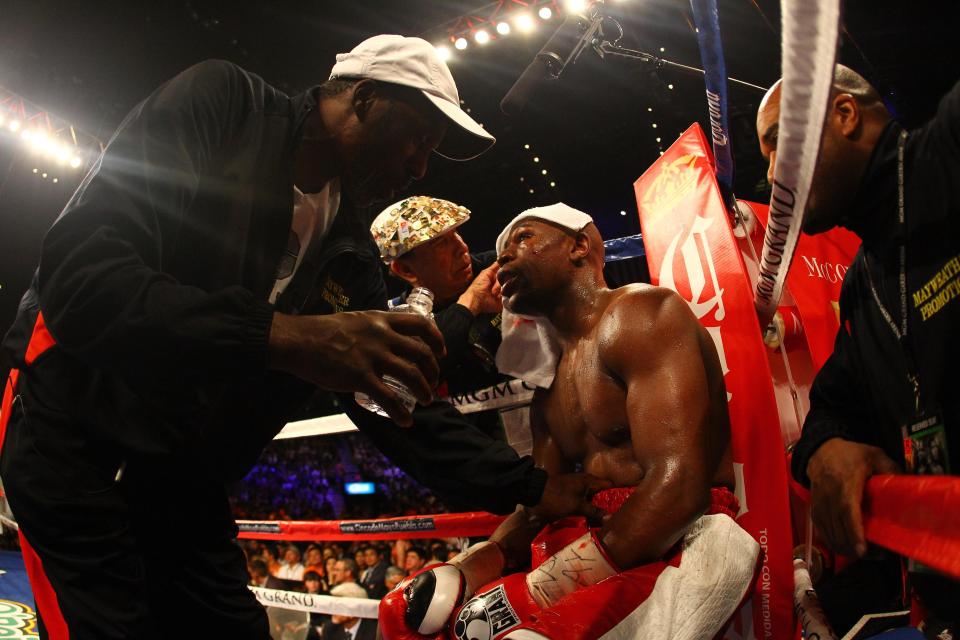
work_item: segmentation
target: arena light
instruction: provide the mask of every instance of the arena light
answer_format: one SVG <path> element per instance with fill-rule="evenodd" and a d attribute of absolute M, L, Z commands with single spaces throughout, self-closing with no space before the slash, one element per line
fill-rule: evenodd
<path fill-rule="evenodd" d="M 441 45 L 435 47 L 439 58 L 445 62 L 449 61 L 452 57 L 452 53 L 448 46 Z"/>
<path fill-rule="evenodd" d="M 364 482 L 349 482 L 345 483 L 345 492 L 349 495 L 369 495 L 375 493 L 375 486 L 373 482 Z"/>
<path fill-rule="evenodd" d="M 17 132 L 20 128 L 21 124 L 18 120 L 14 119 L 9 122 L 8 126 L 9 130 L 13 132 Z"/>
<path fill-rule="evenodd" d="M 647 110 L 648 112 L 652 112 L 653 111 L 652 107 L 648 107 Z"/>
<path fill-rule="evenodd" d="M 538 163 L 540 162 L 540 158 L 538 156 L 534 156 L 533 161 L 534 163 Z"/>
<path fill-rule="evenodd" d="M 587 6 L 587 2 L 584 0 L 567 0 L 565 3 L 565 9 L 567 13 L 580 13 L 586 10 Z"/>
<path fill-rule="evenodd" d="M 539 9 L 538 14 L 541 19 L 546 21 L 551 19 L 553 14 L 551 8 L 546 6 Z"/>
<path fill-rule="evenodd" d="M 668 84 L 668 89 L 672 90 L 674 89 L 674 85 L 672 84 Z"/>
<path fill-rule="evenodd" d="M 2 113 L 1 115 L 0 113 L 0 126 L 3 126 L 5 123 L 5 118 Z"/>
<path fill-rule="evenodd" d="M 660 47 L 659 50 L 661 52 L 665 52 L 665 47 Z"/>
<path fill-rule="evenodd" d="M 550 182 L 550 187 L 556 187 L 556 183 L 553 181 Z"/>
<path fill-rule="evenodd" d="M 626 216 L 627 214 L 625 210 L 621 210 L 620 213 L 621 216 Z"/>
<path fill-rule="evenodd" d="M 657 123 L 652 123 L 652 128 L 656 129 L 658 127 Z"/>
<path fill-rule="evenodd" d="M 75 156 L 70 160 L 70 167 L 75 169 L 80 167 L 82 163 L 81 157 Z"/>
<path fill-rule="evenodd" d="M 454 44 L 455 48 L 459 50 L 464 50 L 468 47 L 468 42 L 465 37 L 460 37 L 456 39 Z"/>
<path fill-rule="evenodd" d="M 546 175 L 548 173 L 546 169 L 543 169 L 541 172 L 542 175 Z"/>
<path fill-rule="evenodd" d="M 530 145 L 527 143 L 524 144 L 524 149 L 528 150 L 530 149 Z"/>
<path fill-rule="evenodd" d="M 480 29 L 474 35 L 474 39 L 477 43 L 482 45 L 488 43 L 490 40 L 490 35 L 486 30 Z"/>
<path fill-rule="evenodd" d="M 500 21 L 496 26 L 496 31 L 501 35 L 508 35 L 511 30 L 510 24 L 505 21 Z"/>
<path fill-rule="evenodd" d="M 516 16 L 514 21 L 517 28 L 520 32 L 527 33 L 531 32 L 536 26 L 533 18 L 528 13 L 521 13 Z"/>

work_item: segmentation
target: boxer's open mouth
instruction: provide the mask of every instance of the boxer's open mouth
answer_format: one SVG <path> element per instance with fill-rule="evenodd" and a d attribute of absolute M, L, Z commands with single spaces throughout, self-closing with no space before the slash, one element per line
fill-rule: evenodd
<path fill-rule="evenodd" d="M 501 295 L 505 297 L 511 295 L 512 292 L 515 291 L 518 277 L 516 273 L 510 272 L 505 273 L 501 270 L 497 278 L 501 285 Z"/>

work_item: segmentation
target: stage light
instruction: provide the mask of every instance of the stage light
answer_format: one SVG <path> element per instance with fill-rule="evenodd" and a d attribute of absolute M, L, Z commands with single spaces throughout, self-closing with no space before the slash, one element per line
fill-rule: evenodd
<path fill-rule="evenodd" d="M 452 53 L 448 46 L 443 45 L 435 47 L 439 58 L 445 62 L 449 61 L 452 57 Z"/>
<path fill-rule="evenodd" d="M 528 144 L 524 144 L 524 149 L 530 150 L 528 149 L 530 149 L 530 145 Z"/>
<path fill-rule="evenodd" d="M 474 38 L 477 43 L 482 45 L 488 43 L 490 39 L 489 33 L 485 30 L 481 30 L 475 31 Z"/>
<path fill-rule="evenodd" d="M 32 173 L 37 174 L 38 172 L 38 168 L 33 168 L 32 171 Z"/>
<path fill-rule="evenodd" d="M 62 165 L 67 163 L 71 155 L 71 149 L 65 145 L 62 145 L 59 149 L 57 153 L 57 162 Z"/>
<path fill-rule="evenodd" d="M 499 34 L 504 35 L 508 35 L 511 29 L 509 23 L 504 21 L 500 21 L 496 26 L 496 29 Z"/>
<path fill-rule="evenodd" d="M 664 47 L 660 47 L 660 52 L 665 52 L 665 48 Z"/>
<path fill-rule="evenodd" d="M 621 216 L 626 216 L 626 212 L 625 210 L 621 210 L 620 213 Z"/>
<path fill-rule="evenodd" d="M 524 177 L 520 177 L 520 182 L 524 182 L 525 180 L 525 178 Z"/>
<path fill-rule="evenodd" d="M 553 181 L 551 181 L 550 184 L 551 187 L 556 187 L 556 183 Z"/>
<path fill-rule="evenodd" d="M 672 90 L 674 89 L 674 85 L 672 84 L 668 84 L 668 89 Z"/>
<path fill-rule="evenodd" d="M 9 122 L 8 126 L 10 130 L 10 131 L 15 132 L 19 130 L 21 126 L 21 124 L 18 120 L 14 119 Z"/>
<path fill-rule="evenodd" d="M 28 129 L 23 129 L 20 134 L 21 137 L 24 141 L 29 143 L 33 141 L 34 135 L 32 131 Z"/>
<path fill-rule="evenodd" d="M 648 107 L 647 110 L 648 112 L 652 112 L 653 111 L 652 107 Z"/>
<path fill-rule="evenodd" d="M 552 10 L 548 7 L 542 7 L 538 12 L 539 17 L 544 20 L 549 20 L 552 16 Z"/>
<path fill-rule="evenodd" d="M 541 171 L 542 175 L 546 175 L 548 170 L 544 169 Z"/>
<path fill-rule="evenodd" d="M 661 151 L 659 152 L 659 156 L 661 156 L 665 154 L 663 153 L 665 152 Z"/>
<path fill-rule="evenodd" d="M 58 183 L 58 178 L 54 177 L 56 178 L 53 178 L 52 182 L 54 183 Z"/>
<path fill-rule="evenodd" d="M 41 175 L 42 178 L 46 179 L 48 176 L 49 175 L 45 172 L 44 171 Z"/>
<path fill-rule="evenodd" d="M 532 189 L 529 189 L 529 193 L 532 194 L 534 193 L 534 189 L 530 188 Z"/>
<path fill-rule="evenodd" d="M 468 41 L 464 37 L 460 37 L 456 39 L 455 44 L 456 49 L 461 50 L 466 49 L 468 45 Z"/>
<path fill-rule="evenodd" d="M 75 156 L 70 160 L 70 167 L 75 169 L 79 167 L 82 163 L 81 157 Z"/>
<path fill-rule="evenodd" d="M 661 137 L 656 137 L 656 142 L 659 143 L 661 142 Z"/>
<path fill-rule="evenodd" d="M 534 156 L 533 161 L 535 163 L 539 163 L 540 160 L 538 156 Z"/>
<path fill-rule="evenodd" d="M 518 30 L 525 33 L 532 31 L 535 27 L 535 23 L 533 19 L 529 14 L 521 13 L 515 17 L 515 24 Z"/>
<path fill-rule="evenodd" d="M 652 126 L 652 128 L 656 128 L 658 127 L 657 123 L 653 123 Z"/>
<path fill-rule="evenodd" d="M 584 11 L 587 7 L 587 2 L 584 0 L 567 0 L 565 3 L 565 8 L 567 13 L 580 13 Z"/>

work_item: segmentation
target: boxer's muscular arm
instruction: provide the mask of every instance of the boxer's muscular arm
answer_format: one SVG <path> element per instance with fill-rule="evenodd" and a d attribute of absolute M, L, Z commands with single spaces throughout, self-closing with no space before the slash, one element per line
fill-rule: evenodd
<path fill-rule="evenodd" d="M 725 425 L 711 425 L 710 394 L 704 357 L 718 358 L 710 340 L 701 336 L 702 328 L 680 297 L 666 289 L 644 288 L 625 293 L 608 311 L 599 335 L 601 358 L 611 373 L 621 380 L 626 389 L 626 404 L 634 454 L 644 471 L 644 476 L 622 508 L 602 528 L 600 538 L 612 559 L 622 570 L 652 561 L 669 550 L 709 505 L 711 483 L 721 455 L 713 429 L 724 429 Z"/>

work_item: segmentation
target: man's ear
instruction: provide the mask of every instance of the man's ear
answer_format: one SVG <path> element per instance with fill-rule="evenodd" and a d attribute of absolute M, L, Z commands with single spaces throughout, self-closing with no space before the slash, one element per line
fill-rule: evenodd
<path fill-rule="evenodd" d="M 413 286 L 417 286 L 419 282 L 419 279 L 415 273 L 405 261 L 400 258 L 396 258 L 389 264 L 389 269 L 392 275 L 401 279 Z"/>
<path fill-rule="evenodd" d="M 354 84 L 351 102 L 356 117 L 360 120 L 364 120 L 370 112 L 374 103 L 379 96 L 378 86 L 376 81 L 369 79 L 362 79 Z"/>
<path fill-rule="evenodd" d="M 587 258 L 590 254 L 591 247 L 590 240 L 586 233 L 579 232 L 574 235 L 574 243 L 571 249 L 570 257 L 573 262 L 579 262 Z"/>
<path fill-rule="evenodd" d="M 839 93 L 832 99 L 832 112 L 830 117 L 833 119 L 838 131 L 846 138 L 850 139 L 855 138 L 859 131 L 862 121 L 862 112 L 860 106 L 852 95 L 848 93 Z"/>

